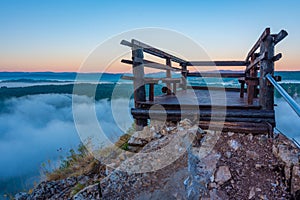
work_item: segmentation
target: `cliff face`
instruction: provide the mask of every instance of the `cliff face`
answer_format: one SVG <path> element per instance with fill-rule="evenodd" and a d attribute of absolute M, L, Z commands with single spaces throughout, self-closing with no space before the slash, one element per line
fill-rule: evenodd
<path fill-rule="evenodd" d="M 300 199 L 300 183 L 299 150 L 292 142 L 282 135 L 278 135 L 273 140 L 265 135 L 257 135 L 228 132 L 221 132 L 208 130 L 203 131 L 188 120 L 184 120 L 177 124 L 162 124 L 158 122 L 154 122 L 142 131 L 132 135 L 128 142 L 128 152 L 122 152 L 114 157 L 111 164 L 106 166 L 106 175 L 102 177 L 100 182 L 95 180 L 100 180 L 99 170 L 94 174 L 78 177 L 71 177 L 67 179 L 41 183 L 33 190 L 32 194 L 18 194 L 16 199 L 56 199 L 57 197 L 65 199 L 172 199 Z M 76 188 L 79 184 L 83 185 L 80 189 Z"/>

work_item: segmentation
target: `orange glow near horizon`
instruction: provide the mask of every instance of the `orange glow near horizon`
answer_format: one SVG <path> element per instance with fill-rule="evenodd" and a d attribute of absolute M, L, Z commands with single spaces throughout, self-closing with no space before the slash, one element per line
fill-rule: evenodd
<path fill-rule="evenodd" d="M 131 66 L 127 64 L 121 63 L 121 59 L 130 59 L 130 54 L 129 54 L 113 61 L 108 67 L 103 66 L 95 67 L 92 70 L 86 71 L 85 70 L 81 71 L 80 68 L 84 61 L 83 57 L 78 57 L 74 59 L 69 58 L 67 59 L 51 60 L 37 59 L 33 61 L 21 59 L 17 61 L 6 59 L 0 61 L 0 71 L 14 72 L 18 71 L 29 72 L 41 72 L 45 71 L 58 72 L 76 72 L 91 73 L 95 72 L 120 73 L 131 73 Z M 284 56 L 283 58 L 275 63 L 275 71 L 300 71 L 300 66 L 299 59 L 295 57 L 290 57 Z M 144 57 L 146 59 L 165 64 L 163 59 L 157 58 L 153 56 L 148 56 L 148 55 Z M 244 67 L 219 67 L 216 69 L 223 70 L 239 70 L 243 71 Z M 151 73 L 161 71 L 156 69 L 145 68 L 145 73 Z M 216 67 L 199 67 L 199 71 L 201 69 L 214 70 Z M 179 67 L 177 63 L 173 63 L 172 62 L 173 66 Z M 233 60 L 240 60 L 238 59 L 230 59 Z M 40 64 L 42 63 L 48 63 L 46 64 Z"/>

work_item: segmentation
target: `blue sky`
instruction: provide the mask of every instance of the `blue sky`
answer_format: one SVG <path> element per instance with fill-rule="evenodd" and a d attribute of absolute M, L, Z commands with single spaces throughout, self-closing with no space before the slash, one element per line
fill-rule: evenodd
<path fill-rule="evenodd" d="M 277 51 L 282 52 L 284 57 L 278 64 L 278 69 L 300 70 L 299 52 L 300 44 L 300 29 L 299 25 L 300 15 L 300 1 L 287 1 L 256 0 L 248 1 L 158 1 L 112 1 L 88 0 L 0 0 L 0 71 L 76 71 L 91 50 L 111 36 L 132 29 L 148 27 L 158 27 L 170 29 L 180 32 L 190 37 L 204 47 L 212 58 L 219 59 L 243 59 L 265 27 L 270 27 L 275 34 L 282 29 L 289 31 L 289 36 L 278 46 Z"/>

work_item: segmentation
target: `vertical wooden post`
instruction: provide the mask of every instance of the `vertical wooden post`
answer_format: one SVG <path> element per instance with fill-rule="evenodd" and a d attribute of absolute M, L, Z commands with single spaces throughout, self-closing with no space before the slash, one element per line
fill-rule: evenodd
<path fill-rule="evenodd" d="M 171 83 L 169 82 L 168 81 L 166 85 L 168 89 L 167 91 L 167 95 L 171 95 L 172 88 L 171 87 Z M 171 59 L 170 58 L 166 58 L 166 64 L 167 66 L 171 66 Z M 166 70 L 166 76 L 167 78 L 171 78 L 171 71 L 170 70 Z"/>
<path fill-rule="evenodd" d="M 149 83 L 149 101 L 154 101 L 154 83 Z"/>
<path fill-rule="evenodd" d="M 266 53 L 267 53 L 267 58 L 261 61 L 260 66 L 260 79 L 259 84 L 260 88 L 259 99 L 260 106 L 265 110 L 273 110 L 274 108 L 274 88 L 270 83 L 269 85 L 267 78 L 264 76 L 267 74 L 272 74 L 273 76 L 274 70 L 274 62 L 272 59 L 274 56 L 274 47 L 275 45 L 273 37 L 270 35 L 268 35 L 265 40 L 261 42 L 260 49 L 260 54 L 262 55 Z"/>
<path fill-rule="evenodd" d="M 182 89 L 185 90 L 187 89 L 187 67 L 186 63 L 181 63 L 182 71 L 181 70 L 182 80 Z"/>
<path fill-rule="evenodd" d="M 134 81 L 134 95 L 135 107 L 138 108 L 140 107 L 139 101 L 146 101 L 146 97 L 145 84 L 144 77 L 143 54 L 143 50 L 140 48 L 133 47 L 132 50 L 133 71 Z M 142 130 L 144 126 L 148 125 L 147 124 L 147 120 L 143 119 L 135 119 L 136 126 L 136 130 Z"/>
<path fill-rule="evenodd" d="M 248 83 L 247 90 L 248 104 L 251 105 L 253 104 L 253 99 L 255 95 L 255 82 L 254 77 L 255 79 L 255 74 L 256 70 L 255 67 L 252 67 L 250 70 Z M 255 57 L 253 54 L 251 57 L 250 63 L 253 63 L 255 59 Z"/>

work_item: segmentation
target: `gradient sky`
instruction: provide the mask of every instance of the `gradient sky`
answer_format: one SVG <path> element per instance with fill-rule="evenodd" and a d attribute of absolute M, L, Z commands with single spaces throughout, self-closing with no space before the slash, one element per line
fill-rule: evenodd
<path fill-rule="evenodd" d="M 66 0 L 0 0 L 0 71 L 77 71 L 82 62 L 96 46 L 112 36 L 132 29 L 148 27 L 157 27 L 175 30 L 191 38 L 204 47 L 210 57 L 217 60 L 226 60 L 230 59 L 243 60 L 251 47 L 265 28 L 270 26 L 273 33 L 277 33 L 282 29 L 288 30 L 289 36 L 277 46 L 276 52 L 283 52 L 283 58 L 276 65 L 276 70 L 300 70 L 300 1 L 296 0 L 289 1 L 259 0 L 244 1 L 240 0 L 216 1 L 160 1 L 156 0 L 148 1 L 136 1 Z"/>

